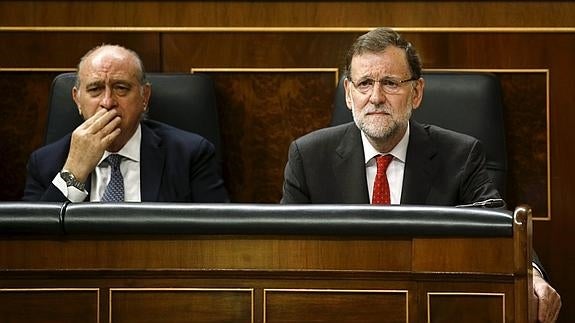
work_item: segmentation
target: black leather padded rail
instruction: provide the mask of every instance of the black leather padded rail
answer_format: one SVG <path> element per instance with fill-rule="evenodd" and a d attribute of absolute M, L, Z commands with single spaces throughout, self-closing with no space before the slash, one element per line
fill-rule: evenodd
<path fill-rule="evenodd" d="M 371 236 L 487 236 L 512 236 L 512 212 L 504 210 L 492 209 L 416 206 L 327 205 L 278 205 L 256 204 L 185 204 L 163 203 L 136 203 L 114 204 L 81 203 L 67 205 L 64 220 L 66 234 L 179 234 L 298 235 Z"/>
<path fill-rule="evenodd" d="M 60 203 L 18 202 L 0 202 L 0 234 L 59 234 L 63 233 L 62 226 L 62 215 L 64 204 Z"/>

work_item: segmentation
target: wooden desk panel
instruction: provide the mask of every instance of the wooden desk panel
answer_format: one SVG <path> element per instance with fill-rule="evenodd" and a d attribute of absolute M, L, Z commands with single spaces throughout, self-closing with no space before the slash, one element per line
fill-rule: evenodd
<path fill-rule="evenodd" d="M 119 288 L 110 290 L 110 320 L 115 323 L 157 323 L 166 322 L 175 323 L 184 322 L 188 323 L 193 322 L 209 323 L 214 322 L 253 322 L 253 313 L 252 290 L 248 289 L 172 288 Z"/>
<path fill-rule="evenodd" d="M 273 323 L 294 322 L 381 322 L 384 317 L 386 322 L 408 322 L 409 318 L 408 309 L 408 290 L 367 290 L 291 289 L 271 290 L 264 290 L 265 300 L 265 322 Z"/>
<path fill-rule="evenodd" d="M 0 286 L 10 293 L 0 292 L 0 317 L 11 317 L 10 322 L 30 322 L 28 314 L 30 307 L 45 317 L 44 322 L 70 322 L 80 316 L 83 322 L 177 322 L 190 321 L 213 322 L 291 322 L 314 321 L 375 322 L 386 316 L 391 322 L 459 321 L 527 322 L 529 317 L 528 295 L 532 294 L 530 265 L 531 235 L 530 209 L 523 207 L 516 209 L 512 237 L 421 237 L 389 236 L 383 237 L 335 236 L 187 235 L 120 235 L 64 236 L 0 235 Z M 69 300 L 69 290 L 79 289 L 90 291 L 78 302 Z M 58 294 L 27 292 L 16 298 L 13 290 L 26 291 L 41 289 L 59 290 Z"/>
<path fill-rule="evenodd" d="M 157 270 L 164 269 L 187 270 L 202 270 L 207 269 L 230 270 L 236 269 L 253 270 L 376 270 L 383 269 L 395 271 L 409 271 L 411 267 L 411 241 L 403 239 L 393 241 L 362 239 L 345 239 L 337 237 L 320 238 L 306 237 L 200 237 L 196 236 L 178 237 L 112 237 L 97 239 L 75 239 L 71 240 L 49 239 L 24 240 L 20 239 L 5 240 L 0 243 L 0 268 L 26 270 L 60 270 L 69 269 L 92 270 Z"/>
<path fill-rule="evenodd" d="M 0 322 L 54 323 L 74 323 L 78 322 L 93 323 L 99 322 L 99 290 L 95 288 L 19 288 L 12 289 L 6 288 L 0 288 Z"/>

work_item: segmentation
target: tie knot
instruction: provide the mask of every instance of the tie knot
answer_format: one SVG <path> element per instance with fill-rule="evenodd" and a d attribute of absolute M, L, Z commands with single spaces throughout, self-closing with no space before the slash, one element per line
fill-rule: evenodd
<path fill-rule="evenodd" d="M 393 159 L 393 155 L 387 154 L 389 155 L 379 155 L 376 157 L 377 169 L 383 171 L 387 170 L 387 168 L 392 160 Z"/>
<path fill-rule="evenodd" d="M 118 168 L 120 164 L 122 157 L 121 155 L 117 154 L 110 154 L 106 159 L 106 160 L 111 167 L 114 168 Z"/>

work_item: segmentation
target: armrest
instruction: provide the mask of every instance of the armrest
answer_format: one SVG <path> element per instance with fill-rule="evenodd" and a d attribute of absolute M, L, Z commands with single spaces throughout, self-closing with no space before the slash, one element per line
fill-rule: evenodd
<path fill-rule="evenodd" d="M 94 203 L 76 203 L 67 205 L 64 220 L 65 233 L 71 234 L 82 233 L 141 234 L 230 234 L 251 235 L 255 234 L 268 235 L 278 234 L 287 235 L 327 235 L 396 236 L 400 235 L 415 236 L 512 236 L 512 213 L 506 210 L 492 209 L 418 206 L 327 205 L 277 205 L 255 204 L 210 204 L 142 203 L 106 204 Z"/>

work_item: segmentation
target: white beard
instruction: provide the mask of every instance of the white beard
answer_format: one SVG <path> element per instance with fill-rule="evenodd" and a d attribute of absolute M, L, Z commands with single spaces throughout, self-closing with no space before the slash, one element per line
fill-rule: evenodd
<path fill-rule="evenodd" d="M 361 111 L 356 111 L 354 102 L 353 101 L 353 97 L 351 97 L 352 115 L 355 123 L 360 130 L 368 137 L 378 141 L 385 141 L 398 135 L 399 132 L 406 128 L 412 113 L 412 107 L 409 107 L 405 113 L 394 118 L 390 114 L 382 115 L 373 115 L 367 116 L 367 113 L 371 113 L 377 111 L 389 111 L 389 109 L 383 105 L 365 108 Z"/>

